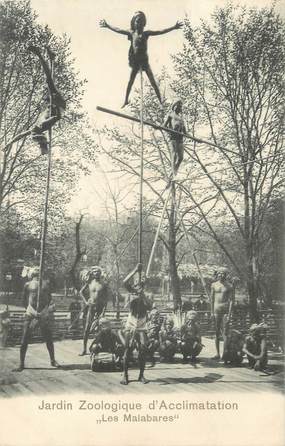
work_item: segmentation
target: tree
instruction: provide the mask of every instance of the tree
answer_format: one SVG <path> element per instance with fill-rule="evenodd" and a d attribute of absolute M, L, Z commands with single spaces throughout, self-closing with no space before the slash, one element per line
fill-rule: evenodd
<path fill-rule="evenodd" d="M 71 58 L 69 38 L 65 35 L 56 37 L 47 26 L 38 25 L 36 15 L 32 10 L 29 1 L 18 0 L 14 1 L 5 0 L 0 3 L 0 19 L 1 39 L 0 62 L 0 227 L 7 213 L 14 206 L 21 215 L 23 223 L 39 238 L 41 218 L 43 207 L 43 192 L 45 187 L 46 169 L 45 157 L 39 156 L 39 149 L 31 140 L 28 135 L 18 138 L 29 131 L 35 123 L 41 110 L 46 90 L 46 79 L 38 62 L 27 50 L 28 45 L 33 44 L 38 46 L 43 50 L 49 44 L 56 53 L 54 70 L 56 83 L 67 100 L 67 113 L 53 132 L 53 152 L 49 218 L 49 229 L 56 231 L 62 220 L 65 207 L 76 184 L 76 180 L 82 171 L 88 171 L 86 160 L 94 158 L 94 145 L 92 136 L 88 129 L 88 123 L 80 108 L 80 102 L 83 92 L 84 81 L 80 80 L 74 68 L 74 62 Z M 2 268 L 0 259 L 0 278 Z"/>
<path fill-rule="evenodd" d="M 257 319 L 257 300 L 261 267 L 264 254 L 262 243 L 262 232 L 271 201 L 278 194 L 283 183 L 284 165 L 282 150 L 284 139 L 284 73 L 285 65 L 284 48 L 285 38 L 283 22 L 275 12 L 274 7 L 258 9 L 237 8 L 230 4 L 226 7 L 216 9 L 212 16 L 211 24 L 204 22 L 195 30 L 187 18 L 184 29 L 185 41 L 183 51 L 175 57 L 175 62 L 177 77 L 173 88 L 183 99 L 190 126 L 195 132 L 204 133 L 216 144 L 216 149 L 200 146 L 189 147 L 188 155 L 202 171 L 202 179 L 207 188 L 215 188 L 220 196 L 214 214 L 205 215 L 205 208 L 198 206 L 208 231 L 228 257 L 242 279 L 246 281 L 252 321 Z M 240 268 L 232 255 L 223 235 L 219 234 L 216 228 L 217 223 L 221 223 L 226 217 L 238 233 L 245 259 L 244 267 Z M 185 192 L 193 202 L 197 204 L 197 194 L 185 188 Z"/>
<path fill-rule="evenodd" d="M 155 235 L 157 220 L 160 216 L 168 194 L 170 194 L 169 203 L 166 207 L 161 233 L 159 237 L 167 250 L 169 259 L 170 289 L 174 302 L 174 307 L 177 308 L 181 303 L 180 283 L 177 268 L 179 261 L 177 257 L 177 248 L 184 236 L 181 224 L 181 217 L 187 218 L 186 225 L 189 231 L 202 218 L 193 212 L 197 205 L 189 204 L 189 200 L 180 186 L 172 183 L 170 190 L 166 188 L 172 171 L 171 166 L 171 156 L 169 140 L 163 132 L 145 128 L 144 147 L 144 186 L 147 198 L 144 198 L 143 209 L 143 216 L 150 216 L 155 223 L 152 230 Z M 136 180 L 138 188 L 139 176 L 140 142 L 140 134 L 133 125 L 129 131 L 123 133 L 119 128 L 103 128 L 100 134 L 100 146 L 103 153 L 107 155 L 114 165 L 114 169 L 119 168 L 127 176 Z M 144 118 L 157 124 L 162 124 L 165 118 L 164 111 L 159 107 L 152 91 L 148 86 L 144 86 Z M 140 100 L 138 92 L 131 105 L 132 115 L 140 116 Z M 185 168 L 185 180 L 189 177 L 194 163 L 190 161 Z M 150 250 L 144 249 L 144 265 L 147 264 Z M 202 202 L 208 202 L 215 200 L 215 196 L 202 197 Z M 168 81 L 164 73 L 160 79 L 161 84 Z M 179 214 L 176 208 L 180 209 Z"/>

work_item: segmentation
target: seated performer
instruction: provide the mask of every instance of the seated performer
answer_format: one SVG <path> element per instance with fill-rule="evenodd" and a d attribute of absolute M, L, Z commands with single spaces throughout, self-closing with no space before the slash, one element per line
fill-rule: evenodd
<path fill-rule="evenodd" d="M 201 340 L 200 329 L 199 325 L 197 321 L 198 315 L 196 311 L 192 310 L 187 313 L 186 318 L 186 322 L 181 328 L 181 347 L 180 345 L 182 355 L 185 362 L 187 361 L 187 357 L 191 356 L 191 361 L 196 361 L 196 357 L 199 355 L 203 347 L 202 341 Z"/>
<path fill-rule="evenodd" d="M 208 309 L 208 304 L 204 295 L 202 294 L 201 294 L 195 304 L 195 310 L 197 311 L 201 311 L 206 312 Z"/>
<path fill-rule="evenodd" d="M 228 321 L 225 325 L 224 336 L 224 343 L 223 354 L 222 358 L 225 364 L 229 363 L 236 366 L 241 364 L 243 360 L 243 337 L 241 332 L 237 330 L 229 328 L 229 324 Z"/>
<path fill-rule="evenodd" d="M 10 324 L 11 326 L 10 313 L 8 307 L 8 305 L 6 305 L 6 309 L 1 309 L 0 312 L 0 347 L 6 347 L 9 332 Z"/>
<path fill-rule="evenodd" d="M 111 328 L 111 324 L 109 320 L 105 318 L 101 318 L 99 322 L 99 329 L 90 347 L 91 361 L 91 369 L 94 370 L 95 366 L 96 358 L 95 358 L 97 354 L 103 352 L 107 352 L 112 353 L 115 357 L 115 362 L 118 363 L 121 361 L 124 352 L 124 348 L 120 339 L 116 334 L 112 332 Z"/>
<path fill-rule="evenodd" d="M 104 314 L 107 305 L 108 295 L 109 290 L 107 285 L 102 278 L 102 273 L 101 269 L 97 266 L 92 266 L 87 278 L 86 282 L 83 286 L 80 291 L 80 295 L 82 298 L 84 303 L 88 309 L 87 312 L 83 340 L 83 350 L 80 356 L 87 355 L 87 344 L 90 332 L 93 326 L 98 325 L 99 318 Z M 89 297 L 87 301 L 84 294 L 87 290 L 89 293 Z"/>
<path fill-rule="evenodd" d="M 267 326 L 264 324 L 253 324 L 249 330 L 249 334 L 246 338 L 245 343 L 243 349 L 244 353 L 246 353 L 249 363 L 250 368 L 252 368 L 256 371 L 263 370 L 266 368 L 268 362 L 267 351 L 267 347 L 266 332 Z"/>
<path fill-rule="evenodd" d="M 148 382 L 144 376 L 145 365 L 147 353 L 148 338 L 147 337 L 147 311 L 151 310 L 151 304 L 144 294 L 144 281 L 137 280 L 134 285 L 130 283 L 136 273 L 141 275 L 142 269 L 142 264 L 138 263 L 134 270 L 130 272 L 124 280 L 124 285 L 128 292 L 134 296 L 130 303 L 129 313 L 125 327 L 125 348 L 123 365 L 124 371 L 123 379 L 120 383 L 126 385 L 129 383 L 128 372 L 128 367 L 130 358 L 131 350 L 133 347 L 133 343 L 136 342 L 136 346 L 138 350 L 139 374 L 138 380 L 144 384 Z"/>
<path fill-rule="evenodd" d="M 183 135 L 177 135 L 173 133 L 170 133 L 171 151 L 172 173 L 174 177 L 177 173 L 180 165 L 183 160 L 184 151 L 183 142 Z M 182 100 L 177 100 L 172 104 L 171 111 L 168 115 L 165 121 L 164 126 L 174 130 L 180 133 L 186 133 L 186 129 L 183 120 L 181 116 L 182 110 Z"/>
<path fill-rule="evenodd" d="M 149 319 L 147 325 L 149 343 L 148 346 L 148 350 L 151 363 L 151 367 L 155 365 L 155 361 L 154 354 L 157 349 L 158 349 L 159 345 L 159 331 L 161 326 L 160 315 L 159 311 L 158 310 L 153 303 L 153 307 L 149 314 Z"/>
<path fill-rule="evenodd" d="M 113 31 L 127 36 L 131 43 L 129 51 L 129 64 L 131 68 L 131 73 L 127 89 L 125 100 L 123 107 L 129 103 L 129 97 L 133 83 L 134 83 L 136 76 L 140 69 L 146 72 L 150 82 L 155 91 L 160 103 L 162 103 L 162 101 L 159 89 L 156 83 L 148 60 L 147 47 L 148 38 L 151 36 L 155 36 L 167 33 L 182 27 L 182 23 L 178 22 L 173 26 L 160 31 L 143 31 L 146 24 L 146 15 L 141 11 L 137 11 L 131 19 L 130 30 L 125 30 L 114 27 L 110 25 L 104 20 L 100 20 L 100 26 L 107 28 Z"/>
<path fill-rule="evenodd" d="M 42 287 L 40 295 L 39 308 L 37 311 L 37 300 L 39 284 L 39 267 L 34 267 L 31 272 L 31 280 L 24 285 L 23 298 L 26 311 L 24 318 L 24 323 L 23 332 L 20 350 L 20 363 L 19 368 L 15 371 L 22 371 L 25 367 L 25 358 L 31 333 L 32 330 L 38 326 L 41 331 L 43 339 L 46 343 L 46 344 L 50 358 L 50 362 L 53 367 L 59 367 L 59 366 L 55 359 L 54 350 L 54 346 L 52 338 L 52 330 L 53 314 L 55 307 L 54 303 L 52 301 L 51 292 L 51 288 L 49 280 L 44 278 L 42 282 Z"/>
<path fill-rule="evenodd" d="M 172 361 L 176 352 L 177 348 L 177 337 L 174 331 L 174 322 L 172 317 L 168 316 L 165 320 L 159 332 L 159 349 L 160 359 L 167 361 Z"/>
<path fill-rule="evenodd" d="M 66 102 L 56 87 L 53 80 L 50 68 L 49 68 L 48 64 L 43 57 L 39 48 L 32 45 L 28 47 L 28 50 L 35 54 L 39 59 L 43 68 L 46 78 L 48 86 L 49 96 L 46 96 L 45 101 L 46 101 L 46 105 L 43 111 L 40 115 L 36 124 L 31 133 L 34 141 L 38 143 L 41 149 L 41 154 L 48 154 L 48 141 L 43 132 L 50 130 L 55 123 L 61 119 L 63 111 L 66 109 Z M 51 60 L 55 59 L 55 54 L 47 47 L 47 52 Z"/>

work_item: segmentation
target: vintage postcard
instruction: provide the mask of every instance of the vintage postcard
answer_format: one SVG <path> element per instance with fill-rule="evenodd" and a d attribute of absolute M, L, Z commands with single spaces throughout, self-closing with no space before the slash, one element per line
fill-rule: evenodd
<path fill-rule="evenodd" d="M 140 0 L 0 0 L 0 429 L 0 446 L 283 446 L 285 439 L 284 416 L 284 233 L 284 145 L 285 1 L 255 0 Z"/>

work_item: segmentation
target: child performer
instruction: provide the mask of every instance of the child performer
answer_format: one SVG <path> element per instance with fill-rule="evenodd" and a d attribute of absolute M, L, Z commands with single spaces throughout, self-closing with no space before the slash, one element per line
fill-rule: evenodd
<path fill-rule="evenodd" d="M 143 31 L 146 24 L 146 15 L 141 11 L 137 11 L 131 19 L 130 30 L 125 30 L 114 27 L 110 25 L 104 20 L 100 20 L 100 26 L 111 30 L 120 34 L 126 35 L 131 42 L 128 58 L 131 69 L 131 73 L 126 93 L 125 101 L 123 107 L 129 103 L 129 96 L 137 74 L 140 70 L 145 71 L 153 88 L 158 98 L 160 103 L 162 103 L 160 92 L 155 80 L 148 60 L 147 47 L 148 37 L 153 36 L 162 35 L 182 27 L 182 22 L 177 22 L 174 26 L 158 31 Z"/>

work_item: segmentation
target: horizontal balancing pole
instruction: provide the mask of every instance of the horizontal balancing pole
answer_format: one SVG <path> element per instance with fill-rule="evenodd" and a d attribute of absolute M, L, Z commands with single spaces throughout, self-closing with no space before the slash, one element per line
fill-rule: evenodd
<path fill-rule="evenodd" d="M 187 133 L 181 133 L 167 127 L 156 124 L 149 121 L 143 120 L 144 124 L 158 130 L 163 130 L 172 134 L 188 138 L 196 142 L 196 143 L 205 144 L 212 146 L 216 148 L 220 148 L 222 150 L 235 154 L 235 152 L 231 151 L 230 150 L 209 141 L 197 138 Z M 119 112 L 106 108 L 99 106 L 95 107 L 99 111 L 107 113 L 126 119 L 139 123 L 141 123 L 141 120 L 139 118 Z"/>

